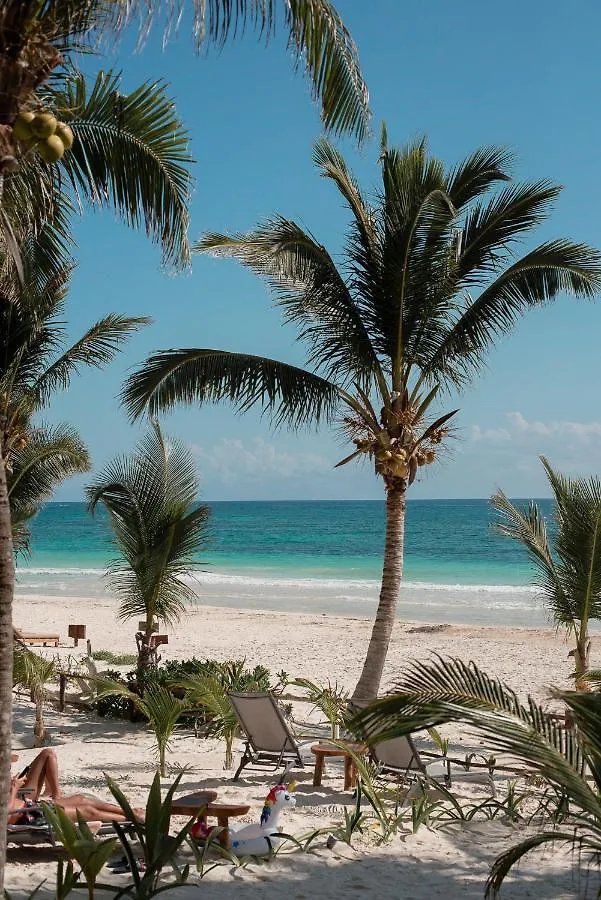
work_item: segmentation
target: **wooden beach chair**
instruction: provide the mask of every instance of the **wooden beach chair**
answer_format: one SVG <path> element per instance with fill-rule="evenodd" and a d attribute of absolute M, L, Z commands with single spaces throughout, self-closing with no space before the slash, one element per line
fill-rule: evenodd
<path fill-rule="evenodd" d="M 239 766 L 234 776 L 234 780 L 238 780 L 240 774 L 245 767 L 250 765 L 274 771 L 283 766 L 287 768 L 305 767 L 299 747 L 273 695 L 268 692 L 250 692 L 246 693 L 232 693 L 228 695 L 241 728 L 246 735 L 246 743 Z"/>

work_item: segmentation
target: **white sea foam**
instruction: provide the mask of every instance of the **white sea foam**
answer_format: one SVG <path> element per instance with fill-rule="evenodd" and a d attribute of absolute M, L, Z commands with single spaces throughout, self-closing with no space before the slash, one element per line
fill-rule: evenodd
<path fill-rule="evenodd" d="M 228 585 L 232 587 L 239 586 L 250 588 L 270 588 L 274 589 L 293 588 L 310 591 L 317 590 L 324 590 L 337 592 L 346 590 L 371 592 L 379 590 L 380 582 L 374 579 L 350 579 L 309 577 L 261 576 L 249 574 L 199 571 L 186 577 L 189 583 L 210 586 Z M 538 593 L 534 586 L 499 584 L 474 584 L 403 581 L 403 591 L 428 591 L 466 594 L 506 594 L 510 595 L 523 594 L 530 595 Z M 101 578 L 105 573 L 105 569 L 66 567 L 19 567 L 18 572 L 20 577 L 35 576 L 47 576 L 53 579 L 69 577 L 78 578 L 94 577 Z"/>

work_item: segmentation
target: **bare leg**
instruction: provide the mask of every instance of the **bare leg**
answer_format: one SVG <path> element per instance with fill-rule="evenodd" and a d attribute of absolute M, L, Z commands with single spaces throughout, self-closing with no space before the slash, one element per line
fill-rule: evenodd
<path fill-rule="evenodd" d="M 83 795 L 72 795 L 60 798 L 60 805 L 65 811 L 71 820 L 76 821 L 78 812 L 86 821 L 99 820 L 103 822 L 123 822 L 128 820 L 120 807 L 100 800 L 93 800 Z M 145 813 L 143 809 L 133 809 L 138 820 L 143 821 Z"/>
<path fill-rule="evenodd" d="M 56 799 L 61 795 L 59 782 L 57 757 L 53 750 L 43 749 L 35 758 L 31 764 L 25 781 L 24 788 L 33 788 L 31 799 L 38 800 L 41 796 Z"/>

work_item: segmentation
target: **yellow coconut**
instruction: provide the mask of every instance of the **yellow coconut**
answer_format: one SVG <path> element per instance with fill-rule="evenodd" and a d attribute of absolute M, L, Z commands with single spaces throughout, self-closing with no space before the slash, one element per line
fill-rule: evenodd
<path fill-rule="evenodd" d="M 54 163 L 61 159 L 65 151 L 64 145 L 58 136 L 52 135 L 39 143 L 36 149 L 40 156 L 48 163 Z"/>
<path fill-rule="evenodd" d="M 39 138 L 44 139 L 54 135 L 58 123 L 55 117 L 49 113 L 36 114 L 31 123 L 31 128 L 34 134 Z"/>
<path fill-rule="evenodd" d="M 13 134 L 14 138 L 22 142 L 28 141 L 32 136 L 32 131 L 31 124 L 35 117 L 34 112 L 25 111 L 18 114 L 13 125 Z"/>
<path fill-rule="evenodd" d="M 64 123 L 58 121 L 56 128 L 55 134 L 59 137 L 63 144 L 65 149 L 68 150 L 73 146 L 74 136 L 72 129 Z"/>

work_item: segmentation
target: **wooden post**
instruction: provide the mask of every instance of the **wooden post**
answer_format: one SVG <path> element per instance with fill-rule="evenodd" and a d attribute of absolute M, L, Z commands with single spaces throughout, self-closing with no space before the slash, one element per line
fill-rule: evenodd
<path fill-rule="evenodd" d="M 65 705 L 65 693 L 67 681 L 67 675 L 61 672 L 59 675 L 59 711 L 64 713 Z"/>

